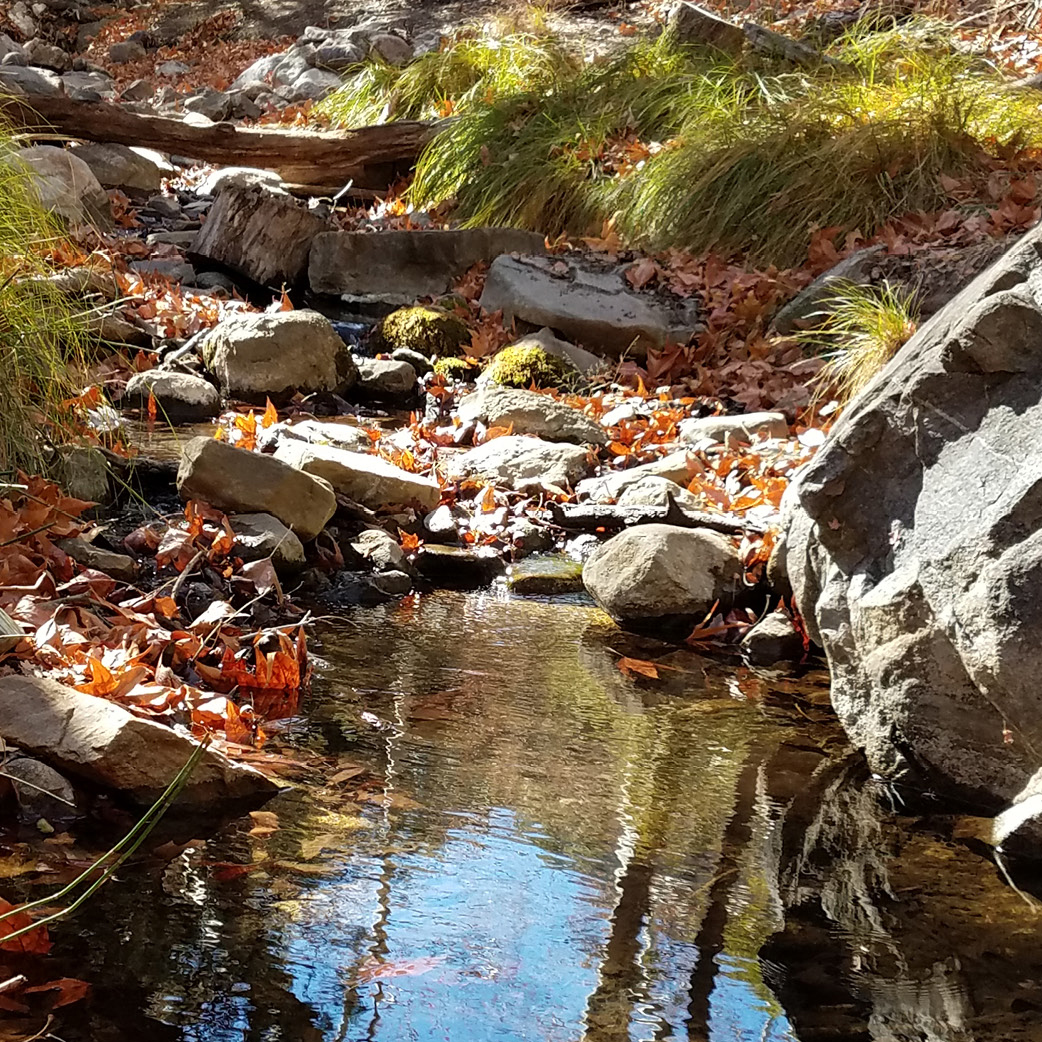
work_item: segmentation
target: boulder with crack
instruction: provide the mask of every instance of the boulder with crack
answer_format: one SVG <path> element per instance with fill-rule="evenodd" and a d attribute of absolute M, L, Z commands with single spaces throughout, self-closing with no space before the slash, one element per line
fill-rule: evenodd
<path fill-rule="evenodd" d="M 1035 229 L 928 321 L 845 411 L 814 460 L 804 468 L 786 494 L 785 564 L 810 636 L 826 650 L 832 672 L 832 701 L 852 740 L 863 749 L 873 770 L 991 810 L 1017 797 L 1042 764 L 1042 716 L 1039 712 L 1038 678 L 1042 665 L 1042 416 L 1042 229 Z"/>

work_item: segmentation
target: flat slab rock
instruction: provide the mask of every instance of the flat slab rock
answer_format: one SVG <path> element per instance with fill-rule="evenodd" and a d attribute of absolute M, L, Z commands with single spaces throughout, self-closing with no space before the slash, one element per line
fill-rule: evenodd
<path fill-rule="evenodd" d="M 668 301 L 652 294 L 635 292 L 625 280 L 625 267 L 607 268 L 582 259 L 534 256 L 501 256 L 492 263 L 479 305 L 488 312 L 502 311 L 505 322 L 519 319 L 557 331 L 596 352 L 620 354 L 628 351 L 642 357 L 649 348 L 658 348 L 669 342 L 685 343 L 699 328 L 697 309 L 693 301 Z"/>
<path fill-rule="evenodd" d="M 376 302 L 398 306 L 410 305 L 424 296 L 439 296 L 449 291 L 454 281 L 477 263 L 489 263 L 501 255 L 513 252 L 535 254 L 543 251 L 543 237 L 534 233 L 503 228 L 369 232 L 327 231 L 313 237 L 308 264 L 308 280 L 314 293 L 345 297 L 360 302 Z"/>
<path fill-rule="evenodd" d="M 19 676 L 0 677 L 0 736 L 71 778 L 121 794 L 141 805 L 149 805 L 158 798 L 191 756 L 198 743 L 162 724 L 136 717 L 121 706 L 47 679 Z M 275 794 L 280 786 L 248 765 L 236 764 L 212 748 L 205 753 L 179 797 L 179 806 L 216 807 L 229 800 L 258 800 Z"/>
<path fill-rule="evenodd" d="M 191 440 L 185 445 L 177 477 L 177 486 L 183 499 L 198 499 L 228 513 L 266 513 L 275 517 L 305 541 L 316 537 L 336 511 L 336 496 L 328 483 L 272 456 L 244 450 L 205 436 Z"/>
<path fill-rule="evenodd" d="M 389 507 L 414 505 L 426 511 L 433 510 L 440 500 L 440 488 L 436 482 L 398 467 L 376 455 L 353 452 L 330 445 L 312 444 L 302 441 L 288 439 L 280 442 L 274 460 L 326 481 L 337 491 L 374 511 Z"/>

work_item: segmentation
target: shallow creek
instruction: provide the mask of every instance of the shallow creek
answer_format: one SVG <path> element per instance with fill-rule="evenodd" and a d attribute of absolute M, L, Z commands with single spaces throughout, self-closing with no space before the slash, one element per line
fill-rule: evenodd
<path fill-rule="evenodd" d="M 312 642 L 319 664 L 312 694 L 275 741 L 322 758 L 327 776 L 319 786 L 301 785 L 271 802 L 279 830 L 251 836 L 252 818 L 236 818 L 162 869 L 143 865 L 125 872 L 75 919 L 54 931 L 56 971 L 92 981 L 94 998 L 54 1022 L 60 1038 L 278 1042 L 428 1042 L 603 1042 L 672 1039 L 808 1042 L 820 1039 L 968 1040 L 1042 1037 L 1042 922 L 981 852 L 950 838 L 951 822 L 902 819 L 861 772 L 824 709 L 823 677 L 765 680 L 741 668 L 623 638 L 593 606 L 577 601 L 520 600 L 492 594 L 434 594 L 324 622 Z M 329 784 L 356 766 L 386 779 L 386 788 L 357 803 L 351 781 Z M 621 655 L 659 660 L 659 679 L 628 676 L 618 668 Z"/>

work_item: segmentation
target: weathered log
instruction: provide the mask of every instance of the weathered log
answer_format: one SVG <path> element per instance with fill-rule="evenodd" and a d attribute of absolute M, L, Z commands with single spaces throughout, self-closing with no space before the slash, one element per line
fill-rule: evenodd
<path fill-rule="evenodd" d="M 577 532 L 592 532 L 600 530 L 615 532 L 635 525 L 652 524 L 666 524 L 688 528 L 704 528 L 730 535 L 764 531 L 763 525 L 718 515 L 687 510 L 672 502 L 667 506 L 629 506 L 594 504 L 550 504 L 554 523 L 565 530 Z"/>
<path fill-rule="evenodd" d="M 259 284 L 276 288 L 296 285 L 306 272 L 312 240 L 319 234 L 330 229 L 329 224 L 291 196 L 262 185 L 240 186 L 230 185 L 221 191 L 188 251 L 189 256 L 219 263 Z"/>
<path fill-rule="evenodd" d="M 249 166 L 275 170 L 285 181 L 301 186 L 343 185 L 351 179 L 360 188 L 388 188 L 388 176 L 395 165 L 411 165 L 438 130 L 438 123 L 402 122 L 331 132 L 294 131 L 282 129 L 245 129 L 226 122 L 200 128 L 174 118 L 139 114 L 115 103 L 74 101 L 66 96 L 37 96 L 3 98 L 3 115 L 18 128 L 27 131 L 56 131 L 71 138 L 140 146 L 225 165 Z"/>

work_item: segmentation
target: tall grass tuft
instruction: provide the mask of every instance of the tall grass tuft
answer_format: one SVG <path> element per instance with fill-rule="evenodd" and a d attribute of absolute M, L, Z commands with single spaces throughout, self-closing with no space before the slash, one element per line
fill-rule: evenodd
<path fill-rule="evenodd" d="M 317 108 L 337 126 L 358 126 L 396 119 L 431 119 L 470 111 L 475 105 L 520 93 L 551 90 L 558 81 L 575 76 L 580 63 L 550 35 L 519 30 L 497 38 L 489 31 L 458 36 L 401 69 L 373 59 Z"/>
<path fill-rule="evenodd" d="M 24 167 L 12 155 L 7 128 L 0 122 L 0 385 L 3 389 L 4 418 L 0 428 L 0 471 L 22 470 L 39 471 L 45 468 L 50 440 L 61 440 L 69 414 L 63 403 L 79 391 L 78 376 L 82 373 L 85 323 L 66 298 L 47 278 L 50 273 L 46 252 L 61 238 L 58 224 L 40 206 Z"/>
<path fill-rule="evenodd" d="M 817 329 L 800 334 L 797 338 L 803 346 L 825 353 L 826 363 L 815 379 L 817 397 L 831 396 L 844 405 L 852 400 L 893 357 L 915 332 L 918 324 L 918 310 L 915 294 L 908 290 L 886 282 L 877 287 L 852 284 L 838 285 L 835 293 L 823 306 L 824 322 Z"/>
<path fill-rule="evenodd" d="M 814 226 L 871 233 L 894 215 L 947 205 L 941 177 L 981 169 L 979 157 L 1042 148 L 1042 110 L 1033 92 L 1011 92 L 996 73 L 981 63 L 946 51 L 935 25 L 913 25 L 911 29 L 846 37 L 834 51 L 849 67 L 794 71 L 672 46 L 667 38 L 636 46 L 613 60 L 596 64 L 562 63 L 528 81 L 514 77 L 485 81 L 454 109 L 458 117 L 420 157 L 412 201 L 424 207 L 451 198 L 463 224 L 508 224 L 554 234 L 589 234 L 611 215 L 630 243 L 648 248 L 677 247 L 747 252 L 751 261 L 787 265 L 802 262 Z M 429 77 L 398 115 L 420 115 L 419 97 L 462 96 L 460 83 Z M 646 160 L 621 167 L 611 161 L 614 150 L 628 139 L 653 146 Z M 446 71 L 451 66 L 454 47 L 436 57 Z M 433 61 L 422 76 L 437 72 Z"/>

